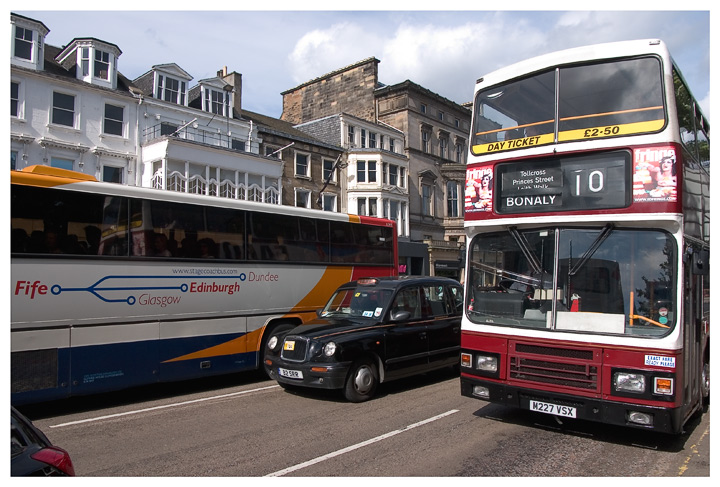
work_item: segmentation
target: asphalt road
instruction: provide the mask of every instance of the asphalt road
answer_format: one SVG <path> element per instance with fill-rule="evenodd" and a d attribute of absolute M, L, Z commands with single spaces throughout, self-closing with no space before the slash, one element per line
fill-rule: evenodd
<path fill-rule="evenodd" d="M 55 443 L 69 451 L 78 476 L 115 477 L 121 476 L 304 477 L 568 477 L 708 477 L 710 473 L 710 442 L 709 411 L 688 425 L 684 434 L 674 437 L 574 420 L 557 421 L 553 416 L 506 408 L 460 396 L 458 376 L 447 370 L 380 386 L 378 398 L 362 404 L 347 403 L 338 393 L 324 391 L 288 392 L 255 373 L 167 385 L 21 408 Z"/>

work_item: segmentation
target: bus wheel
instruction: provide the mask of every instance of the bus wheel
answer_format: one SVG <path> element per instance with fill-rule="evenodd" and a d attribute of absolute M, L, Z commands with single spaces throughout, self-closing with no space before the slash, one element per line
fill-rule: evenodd
<path fill-rule="evenodd" d="M 345 384 L 344 393 L 347 400 L 354 403 L 366 401 L 374 395 L 378 382 L 378 376 L 377 369 L 370 359 L 361 359 L 353 364 Z"/>
<path fill-rule="evenodd" d="M 703 365 L 701 377 L 701 386 L 703 401 L 705 404 L 709 404 L 710 398 L 710 370 L 709 359 L 705 358 L 703 362 Z"/>

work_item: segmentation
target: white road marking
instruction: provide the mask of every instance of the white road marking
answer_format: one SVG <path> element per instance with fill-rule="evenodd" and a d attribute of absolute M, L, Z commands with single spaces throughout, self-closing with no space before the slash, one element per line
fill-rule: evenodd
<path fill-rule="evenodd" d="M 307 467 L 344 454 L 358 449 L 383 440 L 409 430 L 429 423 L 443 418 L 459 411 L 460 410 L 451 410 L 444 413 L 410 425 L 405 427 L 362 442 L 336 451 L 296 465 L 269 474 L 264 477 L 278 477 Z"/>
<path fill-rule="evenodd" d="M 185 405 L 236 396 L 280 387 L 277 385 L 276 385 L 226 394 L 187 401 L 131 411 L 81 420 L 75 421 L 49 426 L 49 428 L 58 428 L 78 424 L 94 422 L 114 418 L 142 413 L 157 410 L 183 406 Z"/>

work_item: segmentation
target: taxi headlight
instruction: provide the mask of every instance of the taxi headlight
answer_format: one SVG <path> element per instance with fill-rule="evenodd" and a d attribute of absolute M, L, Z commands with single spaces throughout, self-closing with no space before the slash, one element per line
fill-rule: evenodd
<path fill-rule="evenodd" d="M 267 345 L 267 346 L 270 350 L 275 351 L 278 344 L 278 337 L 274 335 L 268 340 Z"/>
<path fill-rule="evenodd" d="M 646 378 L 643 374 L 623 372 L 616 372 L 614 376 L 614 384 L 617 391 L 636 393 L 640 394 L 645 392 L 646 384 Z"/>
<path fill-rule="evenodd" d="M 323 349 L 323 354 L 328 357 L 332 356 L 335 354 L 336 350 L 337 347 L 335 342 L 330 342 L 326 343 Z"/>

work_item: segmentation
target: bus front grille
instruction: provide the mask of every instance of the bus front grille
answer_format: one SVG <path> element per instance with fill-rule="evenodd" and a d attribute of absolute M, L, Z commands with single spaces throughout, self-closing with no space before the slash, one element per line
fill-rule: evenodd
<path fill-rule="evenodd" d="M 599 391 L 600 352 L 592 349 L 579 349 L 568 347 L 539 346 L 532 344 L 513 342 L 510 347 L 509 354 L 509 378 L 513 380 L 541 384 L 586 391 Z"/>

